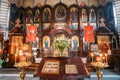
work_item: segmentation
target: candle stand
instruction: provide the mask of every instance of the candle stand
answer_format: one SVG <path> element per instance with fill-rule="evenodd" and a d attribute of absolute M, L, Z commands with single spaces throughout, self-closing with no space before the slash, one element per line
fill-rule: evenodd
<path fill-rule="evenodd" d="M 26 73 L 26 69 L 32 64 L 32 55 L 28 52 L 23 52 L 21 49 L 18 54 L 15 55 L 15 65 L 14 66 L 20 69 L 20 74 L 19 72 L 20 76 L 20 80 L 25 80 Z"/>
<path fill-rule="evenodd" d="M 101 53 L 99 57 L 96 57 L 95 61 L 92 61 L 91 64 L 94 68 L 95 66 L 96 72 L 96 74 L 98 78 L 98 80 L 102 80 L 103 74 L 102 70 L 105 68 L 106 68 L 110 65 L 108 65 L 107 54 L 104 55 L 104 57 Z"/>
<path fill-rule="evenodd" d="M 96 72 L 96 74 L 98 78 L 98 80 L 102 80 L 103 74 L 102 70 L 107 67 L 108 67 L 108 64 L 104 63 L 97 61 L 99 62 L 93 62 L 91 63 L 94 68 L 95 66 Z"/>
<path fill-rule="evenodd" d="M 14 66 L 20 69 L 20 74 L 19 72 L 21 80 L 25 80 L 26 73 L 26 69 L 31 65 L 31 63 L 25 62 L 18 62 L 20 63 L 16 63 Z"/>

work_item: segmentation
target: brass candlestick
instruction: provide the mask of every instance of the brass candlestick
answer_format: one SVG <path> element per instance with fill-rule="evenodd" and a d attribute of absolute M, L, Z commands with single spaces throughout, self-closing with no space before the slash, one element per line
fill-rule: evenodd
<path fill-rule="evenodd" d="M 102 70 L 107 67 L 108 67 L 108 64 L 100 62 L 101 61 L 99 61 L 91 63 L 94 68 L 95 66 L 96 72 L 96 74 L 98 78 L 98 80 L 102 80 L 103 74 Z"/>
<path fill-rule="evenodd" d="M 16 63 L 14 66 L 20 69 L 20 73 L 18 74 L 20 74 L 20 78 L 21 80 L 25 80 L 26 73 L 26 69 L 32 64 L 29 62 L 18 62 L 20 63 Z"/>

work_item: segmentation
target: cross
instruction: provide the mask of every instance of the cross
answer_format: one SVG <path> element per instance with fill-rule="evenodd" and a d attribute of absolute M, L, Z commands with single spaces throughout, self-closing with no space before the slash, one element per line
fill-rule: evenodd
<path fill-rule="evenodd" d="M 19 18 L 15 21 L 15 24 L 16 22 L 15 27 L 20 27 L 20 22 L 21 22 Z"/>
<path fill-rule="evenodd" d="M 99 26 L 101 27 L 105 27 L 105 20 L 106 19 L 102 18 L 101 17 Z"/>

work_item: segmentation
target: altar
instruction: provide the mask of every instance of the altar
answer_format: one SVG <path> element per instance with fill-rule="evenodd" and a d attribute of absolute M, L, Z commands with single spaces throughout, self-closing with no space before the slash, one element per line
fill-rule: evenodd
<path fill-rule="evenodd" d="M 90 76 L 86 68 L 86 67 L 82 61 L 82 59 L 80 58 L 76 58 L 60 57 L 46 57 L 48 58 L 43 58 L 41 62 L 39 64 L 38 68 L 35 73 L 34 76 L 35 77 L 40 77 L 40 80 L 42 79 L 43 80 L 47 80 L 45 79 L 50 80 L 77 80 L 79 79 L 82 80 L 80 79 L 84 80 L 84 78 L 90 78 Z"/>

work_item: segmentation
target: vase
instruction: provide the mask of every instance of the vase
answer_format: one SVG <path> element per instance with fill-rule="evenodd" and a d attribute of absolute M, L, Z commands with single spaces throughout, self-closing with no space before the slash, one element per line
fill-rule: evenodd
<path fill-rule="evenodd" d="M 63 56 L 63 51 L 65 50 L 61 50 L 60 56 Z"/>

